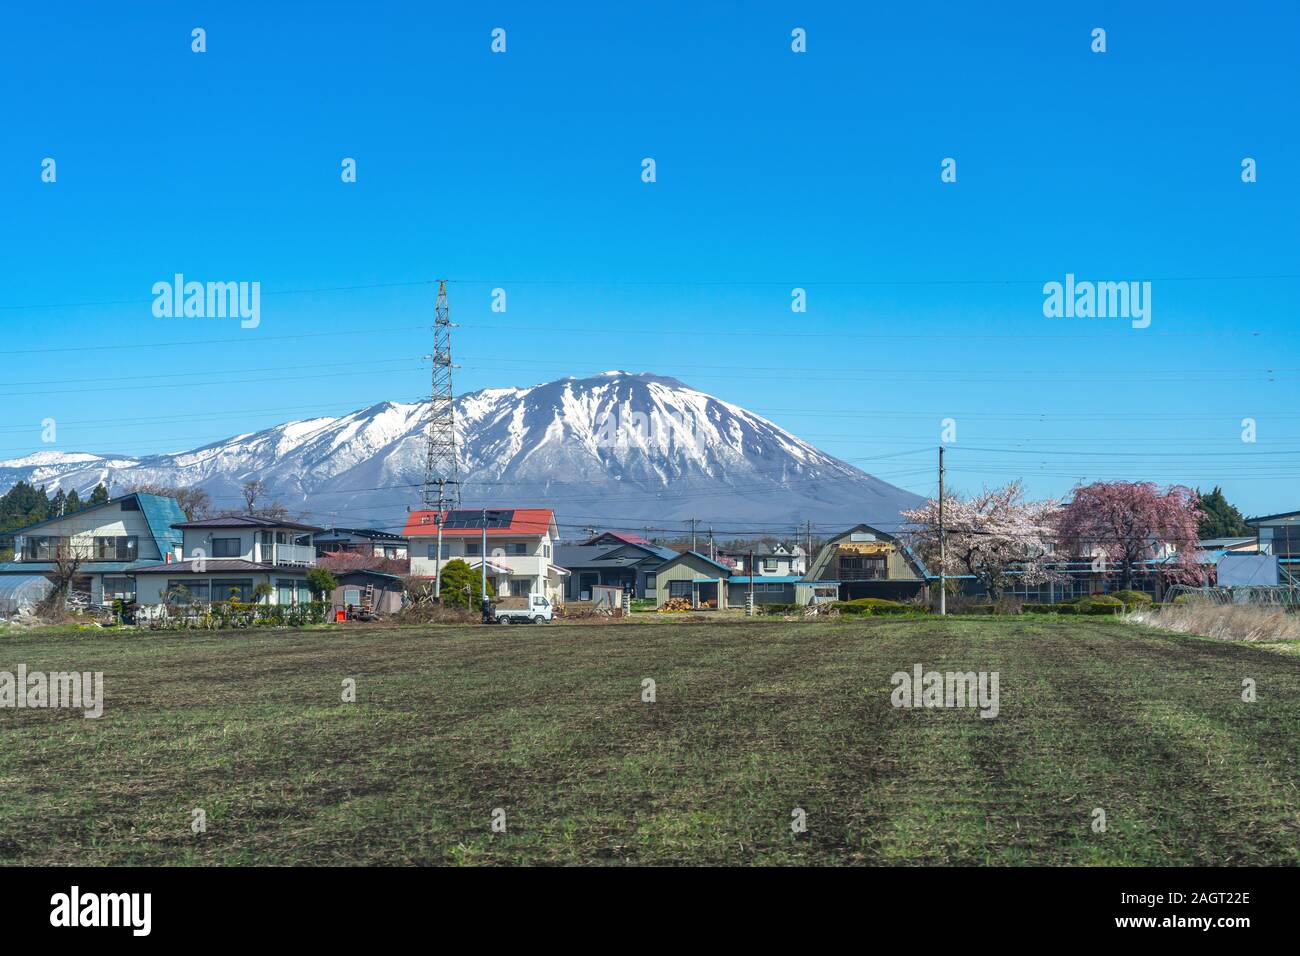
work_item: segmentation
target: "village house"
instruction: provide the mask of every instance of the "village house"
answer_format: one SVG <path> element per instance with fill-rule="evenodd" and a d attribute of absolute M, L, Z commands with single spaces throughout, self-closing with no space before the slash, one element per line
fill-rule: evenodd
<path fill-rule="evenodd" d="M 330 553 L 351 553 L 392 560 L 400 560 L 408 557 L 408 543 L 405 537 L 393 533 L 371 529 L 329 528 L 313 535 L 313 545 L 318 558 Z"/>
<path fill-rule="evenodd" d="M 91 605 L 106 605 L 117 599 L 128 601 L 136 599 L 136 585 L 132 575 L 140 568 L 174 559 L 183 537 L 174 526 L 186 518 L 175 499 L 146 493 L 131 493 L 11 532 L 14 542 L 14 560 L 0 564 L 0 575 L 51 578 L 59 560 L 79 562 L 70 583 L 70 591 L 83 594 Z"/>
<path fill-rule="evenodd" d="M 669 548 L 656 546 L 637 536 L 624 536 L 606 532 L 578 545 L 557 545 L 555 551 L 556 563 L 570 572 L 567 579 L 566 598 L 572 601 L 592 601 L 592 589 L 596 586 L 616 587 L 636 599 L 653 599 L 656 593 L 655 588 L 656 573 L 664 563 L 677 557 L 677 552 Z"/>
<path fill-rule="evenodd" d="M 716 557 L 717 561 L 734 566 L 736 573 L 758 577 L 802 577 L 807 571 L 807 557 L 802 547 L 796 546 L 792 550 L 779 543 L 769 546 L 760 547 L 752 551 L 741 549 L 720 549 Z"/>
<path fill-rule="evenodd" d="M 168 603 L 207 603 L 232 599 L 250 603 L 259 584 L 270 584 L 272 591 L 265 603 L 285 605 L 307 603 L 312 599 L 306 575 L 316 564 L 316 555 L 311 536 L 323 529 L 291 521 L 255 515 L 237 515 L 174 523 L 172 527 L 183 533 L 182 546 L 164 562 L 135 568 L 136 601 L 144 606 Z"/>
<path fill-rule="evenodd" d="M 911 548 L 894 536 L 865 524 L 860 524 L 832 538 L 822 547 L 805 576 L 804 581 L 830 584 L 838 581 L 840 599 L 879 598 L 901 601 L 917 598 L 928 599 L 930 574 Z"/>
<path fill-rule="evenodd" d="M 656 606 L 661 607 L 672 598 L 689 599 L 693 608 L 707 608 L 725 610 L 728 606 L 728 582 L 732 573 L 731 568 L 696 552 L 689 550 L 678 554 L 661 564 L 655 574 L 653 583 Z"/>
<path fill-rule="evenodd" d="M 477 574 L 482 574 L 485 564 L 489 595 L 493 597 L 517 597 L 540 593 L 554 604 L 563 603 L 566 590 L 564 580 L 570 572 L 555 562 L 554 549 L 559 536 L 552 509 L 517 509 L 497 510 L 467 509 L 446 511 L 419 510 L 410 513 L 403 533 L 410 543 L 410 572 L 412 576 L 434 579 L 439 565 L 453 559 L 465 560 Z M 440 558 L 438 548 L 439 532 L 442 544 Z"/>
<path fill-rule="evenodd" d="M 1257 530 L 1257 551 L 1262 555 L 1271 555 L 1277 559 L 1279 584 L 1300 585 L 1300 510 L 1247 519 L 1246 523 Z"/>

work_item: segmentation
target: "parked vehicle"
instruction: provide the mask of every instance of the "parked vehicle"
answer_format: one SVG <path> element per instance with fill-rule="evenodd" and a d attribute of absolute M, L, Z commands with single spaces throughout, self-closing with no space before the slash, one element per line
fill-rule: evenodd
<path fill-rule="evenodd" d="M 525 598 L 507 598 L 494 605 L 492 611 L 494 620 L 498 623 L 528 623 L 541 624 L 553 620 L 553 607 L 545 595 L 531 594 Z"/>

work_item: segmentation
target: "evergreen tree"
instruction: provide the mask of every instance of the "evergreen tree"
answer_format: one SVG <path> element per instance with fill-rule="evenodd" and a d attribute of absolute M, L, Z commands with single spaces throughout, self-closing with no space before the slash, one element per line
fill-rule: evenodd
<path fill-rule="evenodd" d="M 64 514 L 71 514 L 82 509 L 83 505 L 77 491 L 74 487 L 68 493 L 66 498 Z"/>
<path fill-rule="evenodd" d="M 451 559 L 442 566 L 440 593 L 443 605 L 449 607 L 463 607 L 472 609 L 480 606 L 482 594 L 480 574 L 475 572 L 466 562 L 460 559 Z"/>
<path fill-rule="evenodd" d="M 1226 537 L 1239 537 L 1252 536 L 1256 530 L 1246 523 L 1244 517 L 1238 509 L 1227 501 L 1219 486 L 1215 486 L 1209 494 L 1203 494 L 1197 490 L 1199 505 L 1204 514 L 1199 524 L 1199 534 L 1202 539 Z"/>
<path fill-rule="evenodd" d="M 66 505 L 67 495 L 61 488 L 51 501 L 49 509 L 51 516 L 57 516 L 65 514 L 67 510 Z"/>
<path fill-rule="evenodd" d="M 90 496 L 88 503 L 91 506 L 105 504 L 111 499 L 107 488 L 102 482 L 95 487 Z"/>
<path fill-rule="evenodd" d="M 5 531 L 19 529 L 46 519 L 50 514 L 50 503 L 43 486 L 39 489 L 24 481 L 20 481 L 0 498 L 0 531 Z"/>

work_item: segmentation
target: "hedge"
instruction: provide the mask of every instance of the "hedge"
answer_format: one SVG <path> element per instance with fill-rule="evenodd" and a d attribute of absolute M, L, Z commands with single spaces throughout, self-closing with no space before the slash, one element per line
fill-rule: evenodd
<path fill-rule="evenodd" d="M 854 615 L 869 615 L 902 614 L 917 608 L 892 600 L 875 598 L 863 598 L 850 601 L 838 601 L 833 603 L 833 607 L 839 610 L 841 614 Z"/>

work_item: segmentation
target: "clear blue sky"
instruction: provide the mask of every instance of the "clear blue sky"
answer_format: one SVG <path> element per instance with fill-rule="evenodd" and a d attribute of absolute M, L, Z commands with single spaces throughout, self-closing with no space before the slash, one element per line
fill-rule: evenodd
<path fill-rule="evenodd" d="M 0 37 L 0 312 L 7 383 L 0 387 L 0 459 L 42 450 L 40 420 L 57 419 L 60 451 L 168 452 L 291 419 L 424 395 L 434 276 L 449 277 L 460 391 L 624 368 L 663 373 L 750 408 L 885 479 L 926 494 L 943 417 L 958 421 L 949 480 L 965 490 L 1023 475 L 1035 494 L 1062 494 L 1078 479 L 1122 477 L 1221 485 L 1250 514 L 1300 508 L 1300 151 L 1300 15 L 1295 4 L 1072 3 L 873 5 L 854 3 L 456 4 L 153 3 L 10 7 Z M 1152 282 L 1152 326 L 1138 331 L 1121 319 L 1045 319 L 1041 286 L 1070 272 L 1082 279 Z M 180 271 L 189 279 L 260 281 L 261 326 L 243 331 L 233 319 L 154 318 L 150 287 Z M 808 289 L 808 313 L 790 313 L 790 288 Z M 1242 417 L 1257 419 L 1258 443 L 1240 441 Z M 340 182 L 342 158 L 357 159 L 358 183 Z M 957 159 L 958 182 L 940 183 L 942 158 Z M 507 289 L 508 313 L 489 310 L 494 286 Z M 807 29 L 808 53 L 790 51 L 792 28 Z M 1258 183 L 1240 182 L 1245 156 L 1258 160 Z M 1092 28 L 1107 29 L 1107 53 L 1090 52 Z M 507 53 L 489 51 L 492 28 L 507 30 Z M 207 53 L 190 52 L 192 28 L 207 30 Z M 57 160 L 57 183 L 40 182 L 42 158 Z M 642 158 L 656 159 L 658 182 L 641 183 Z"/>

